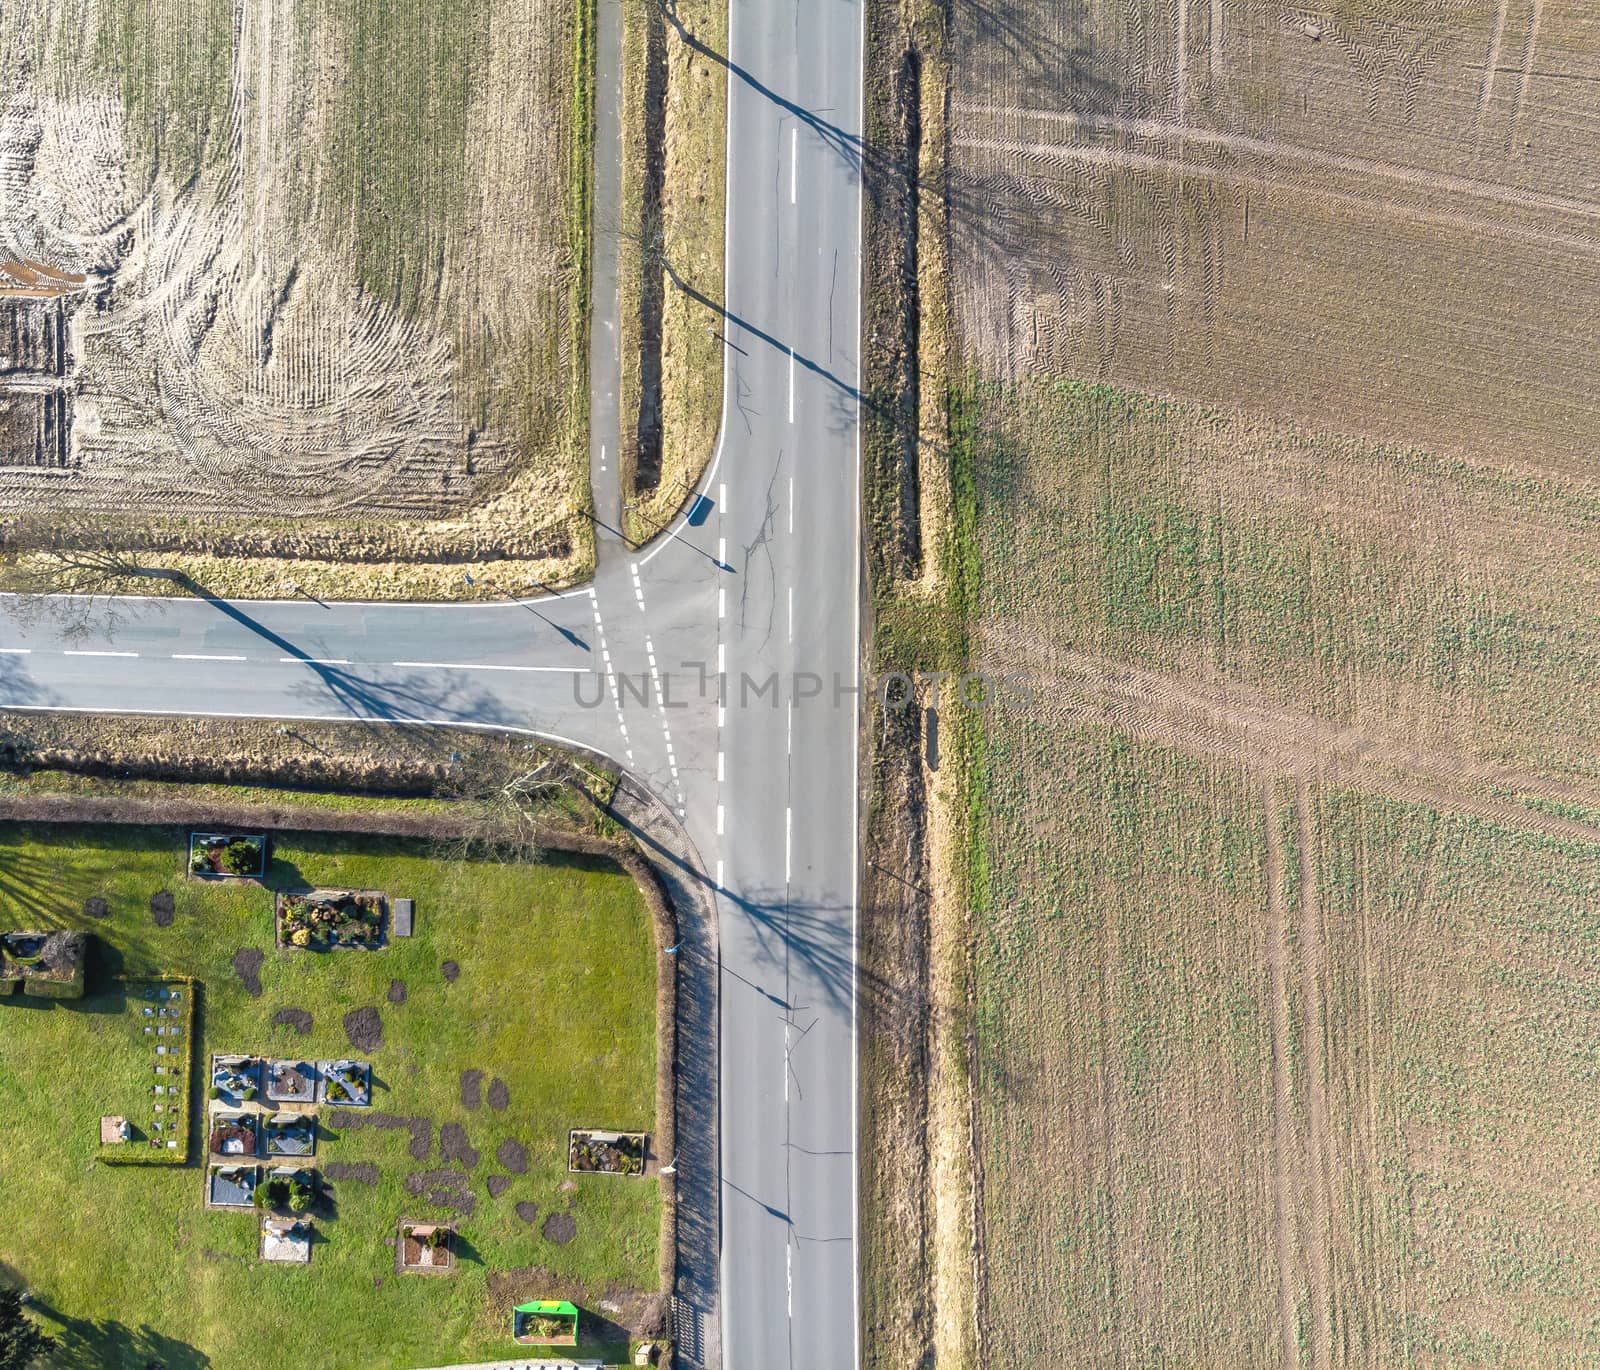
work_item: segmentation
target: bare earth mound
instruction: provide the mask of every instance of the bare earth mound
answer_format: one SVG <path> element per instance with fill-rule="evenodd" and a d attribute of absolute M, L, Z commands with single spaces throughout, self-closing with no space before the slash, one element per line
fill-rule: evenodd
<path fill-rule="evenodd" d="M 249 995 L 253 998 L 261 997 L 262 991 L 260 979 L 260 971 L 265 962 L 265 955 L 261 950 L 253 948 L 239 948 L 232 960 L 232 967 Z"/>
<path fill-rule="evenodd" d="M 565 1245 L 574 1239 L 577 1234 L 577 1220 L 571 1213 L 551 1213 L 545 1220 L 542 1229 L 542 1235 L 554 1245 Z"/>
<path fill-rule="evenodd" d="M 347 1013 L 343 1021 L 344 1029 L 351 1046 L 363 1052 L 372 1052 L 381 1048 L 385 1039 L 380 1012 L 374 1007 L 364 1007 Z"/>
<path fill-rule="evenodd" d="M 309 1035 L 313 1027 L 313 1016 L 309 1011 L 296 1007 L 286 1007 L 275 1011 L 272 1020 L 274 1025 L 287 1026 L 292 1028 L 301 1036 Z"/>

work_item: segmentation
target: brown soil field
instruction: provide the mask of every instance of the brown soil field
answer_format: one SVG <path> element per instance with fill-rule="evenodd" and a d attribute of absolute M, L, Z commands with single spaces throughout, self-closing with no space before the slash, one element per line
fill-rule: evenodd
<path fill-rule="evenodd" d="M 54 465 L 0 452 L 0 511 L 66 507 L 134 517 L 173 541 L 175 527 L 297 519 L 294 536 L 270 537 L 292 555 L 337 562 L 344 532 L 393 553 L 449 561 L 455 551 L 542 556 L 583 538 L 586 380 L 581 339 L 585 289 L 587 113 L 575 120 L 575 63 L 584 43 L 574 0 L 444 0 L 421 7 L 386 0 L 22 0 L 0 38 L 0 260 L 87 278 L 81 289 L 50 305 L 65 314 L 60 384 L 70 413 L 66 462 Z"/>
<path fill-rule="evenodd" d="M 970 361 L 992 378 L 1049 372 L 1273 412 L 1303 423 L 1525 469 L 1588 471 L 1600 412 L 1600 371 L 1592 363 L 1600 316 L 1600 13 L 1582 0 L 1336 0 L 1304 5 L 1214 0 L 1132 4 L 962 0 L 954 5 L 949 151 L 953 282 Z"/>

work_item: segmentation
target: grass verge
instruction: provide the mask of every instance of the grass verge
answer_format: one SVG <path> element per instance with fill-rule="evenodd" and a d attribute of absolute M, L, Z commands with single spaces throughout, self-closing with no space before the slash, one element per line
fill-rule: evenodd
<path fill-rule="evenodd" d="M 649 363 L 639 368 L 639 389 L 621 415 L 624 426 L 633 425 L 634 441 L 624 441 L 621 476 L 624 501 L 637 507 L 624 513 L 624 530 L 633 541 L 648 541 L 688 502 L 693 488 L 715 453 L 723 389 L 722 316 L 678 288 L 651 257 L 657 251 L 681 280 L 710 301 L 724 299 L 728 0 L 679 0 L 676 23 L 665 24 L 665 79 L 659 238 L 641 176 L 637 202 L 630 200 L 625 172 L 624 206 L 640 210 L 642 250 L 639 291 L 625 298 L 624 312 L 638 309 L 641 300 L 660 298 L 658 455 L 640 451 L 640 410 L 650 410 Z M 628 108 L 625 141 L 641 138 L 652 93 L 641 87 L 637 103 Z M 625 12 L 637 31 L 650 21 L 641 11 L 655 8 L 648 1 Z M 632 327 L 641 347 L 654 345 L 648 318 Z M 685 31 L 710 52 L 699 51 L 682 36 Z M 624 372 L 638 363 L 624 360 Z"/>

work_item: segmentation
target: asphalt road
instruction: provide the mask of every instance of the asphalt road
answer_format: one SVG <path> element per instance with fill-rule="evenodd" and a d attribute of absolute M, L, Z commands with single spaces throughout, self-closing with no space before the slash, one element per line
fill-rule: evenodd
<path fill-rule="evenodd" d="M 5 707 L 311 719 L 353 717 L 526 730 L 600 750 L 622 762 L 678 814 L 716 889 L 720 928 L 721 1176 L 679 1174 L 683 1198 L 708 1194 L 721 1212 L 720 1343 L 729 1370 L 844 1370 L 857 1364 L 855 1103 L 856 739 L 860 548 L 857 404 L 860 240 L 861 14 L 858 0 L 731 0 L 730 77 L 726 307 L 705 301 L 707 322 L 726 339 L 728 369 L 721 441 L 698 508 L 637 555 L 607 538 L 594 584 L 564 595 L 496 605 L 380 605 L 205 600 L 117 601 L 114 613 L 24 614 L 20 602 L 0 598 L 0 701 Z M 715 1326 L 703 1362 L 716 1362 Z"/>

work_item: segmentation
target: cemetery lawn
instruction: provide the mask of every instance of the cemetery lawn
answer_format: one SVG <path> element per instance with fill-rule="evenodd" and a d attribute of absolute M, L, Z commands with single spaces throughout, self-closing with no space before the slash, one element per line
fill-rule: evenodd
<path fill-rule="evenodd" d="M 134 827 L 0 824 L 0 920 L 9 929 L 83 928 L 93 934 L 87 999 L 73 1003 L 0 998 L 0 1267 L 0 1278 L 30 1287 L 44 1328 L 59 1338 L 55 1366 L 191 1369 L 270 1365 L 381 1367 L 492 1359 L 511 1353 L 510 1306 L 529 1297 L 571 1297 L 599 1328 L 599 1300 L 657 1288 L 658 1182 L 566 1174 L 566 1135 L 573 1126 L 655 1131 L 655 960 L 650 915 L 630 877 L 606 862 L 557 858 L 536 866 L 442 859 L 418 842 L 345 835 L 275 834 L 267 883 L 379 890 L 416 900 L 415 935 L 377 951 L 313 952 L 274 948 L 271 892 L 256 884 L 186 880 L 184 830 Z M 314 1166 L 363 1166 L 364 1177 L 333 1180 L 331 1212 L 319 1211 L 309 1267 L 260 1263 L 256 1214 L 203 1208 L 205 1056 L 216 1050 L 309 1060 L 354 1057 L 373 1063 L 373 1113 L 428 1120 L 429 1155 L 413 1158 L 414 1128 L 329 1130 L 325 1105 Z M 127 1107 L 130 1071 L 149 1071 L 138 987 L 121 994 L 118 977 L 185 975 L 198 979 L 192 1133 L 185 1166 L 108 1166 L 97 1163 L 99 1115 Z M 464 1240 L 453 1276 L 396 1275 L 392 1240 L 400 1217 L 455 1223 Z M 472 1212 L 452 1212 L 406 1191 L 410 1174 L 463 1169 Z M 345 1015 L 367 1007 L 381 1015 L 383 1045 L 358 1051 L 345 1036 Z M 441 1127 L 458 1124 L 477 1159 L 441 1156 Z M 262 953 L 257 997 L 236 968 L 240 951 Z M 504 1141 L 526 1149 L 525 1174 L 511 1172 L 496 1155 Z M 626 1334 L 614 1337 L 579 1349 L 622 1360 Z M 171 925 L 159 927 L 150 900 L 165 891 L 175 900 Z M 310 1032 L 272 1021 L 285 1008 L 310 1014 Z M 475 1109 L 464 1098 L 462 1073 L 482 1071 Z M 508 1176 L 499 1198 L 486 1191 L 490 1176 Z M 85 913 L 92 898 L 107 902 L 103 919 Z"/>

